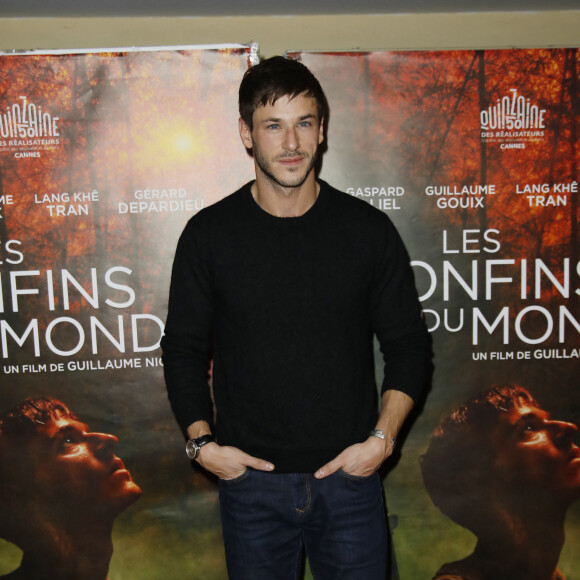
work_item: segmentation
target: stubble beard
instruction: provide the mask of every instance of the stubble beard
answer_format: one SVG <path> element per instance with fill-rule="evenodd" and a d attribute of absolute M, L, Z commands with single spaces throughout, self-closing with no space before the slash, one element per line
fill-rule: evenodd
<path fill-rule="evenodd" d="M 314 168 L 318 159 L 320 147 L 318 146 L 310 159 L 306 168 L 303 173 L 297 173 L 293 176 L 283 179 L 275 175 L 270 163 L 253 141 L 253 154 L 257 165 L 266 178 L 274 184 L 282 188 L 297 188 L 302 186 Z M 295 154 L 278 157 L 277 160 L 285 158 L 289 159 L 296 156 L 301 156 L 306 159 L 308 157 L 299 151 L 296 151 Z"/>

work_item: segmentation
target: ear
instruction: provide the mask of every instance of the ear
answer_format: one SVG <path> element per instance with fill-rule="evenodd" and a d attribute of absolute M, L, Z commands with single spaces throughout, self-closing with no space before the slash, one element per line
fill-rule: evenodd
<path fill-rule="evenodd" d="M 242 118 L 239 118 L 239 133 L 243 144 L 246 149 L 252 149 L 252 142 L 251 131 L 247 124 L 243 120 Z"/>
<path fill-rule="evenodd" d="M 324 140 L 324 121 L 325 121 L 324 117 L 322 117 L 320 122 L 319 131 L 318 144 L 320 145 Z"/>

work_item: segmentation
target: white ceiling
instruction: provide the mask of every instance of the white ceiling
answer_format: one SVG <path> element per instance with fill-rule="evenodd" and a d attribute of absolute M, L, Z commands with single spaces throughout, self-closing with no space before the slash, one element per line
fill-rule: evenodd
<path fill-rule="evenodd" d="M 569 10 L 580 9 L 580 0 L 294 0 L 287 2 L 272 0 L 60 0 L 0 0 L 0 18 L 20 17 L 126 17 L 149 16 L 233 16 L 268 15 L 348 14 L 458 12 Z"/>

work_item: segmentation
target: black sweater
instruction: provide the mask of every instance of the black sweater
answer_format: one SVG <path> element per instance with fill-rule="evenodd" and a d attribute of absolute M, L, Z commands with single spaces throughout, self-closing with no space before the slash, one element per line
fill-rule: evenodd
<path fill-rule="evenodd" d="M 365 202 L 338 191 L 323 182 L 316 203 L 301 217 L 277 218 L 264 211 L 254 202 L 249 185 L 198 213 L 188 223 L 180 239 L 174 261 L 166 329 L 162 343 L 165 378 L 172 408 L 183 430 L 196 420 L 214 421 L 207 379 L 208 360 L 213 356 L 213 389 L 217 414 L 215 432 L 219 444 L 235 446 L 252 455 L 273 462 L 278 472 L 313 472 L 350 445 L 365 440 L 377 419 L 377 390 L 374 373 L 372 336 L 376 332 L 385 361 L 385 379 L 380 392 L 395 388 L 417 400 L 426 385 L 430 369 L 429 339 L 420 311 L 408 256 L 390 218 Z"/>

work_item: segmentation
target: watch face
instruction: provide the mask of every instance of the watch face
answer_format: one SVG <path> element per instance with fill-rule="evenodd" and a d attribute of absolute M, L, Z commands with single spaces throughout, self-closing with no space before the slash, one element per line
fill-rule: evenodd
<path fill-rule="evenodd" d="M 189 458 L 193 460 L 196 456 L 197 454 L 198 448 L 193 440 L 188 440 L 186 444 L 186 453 Z"/>

